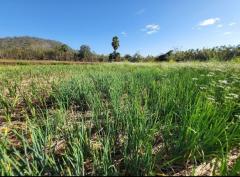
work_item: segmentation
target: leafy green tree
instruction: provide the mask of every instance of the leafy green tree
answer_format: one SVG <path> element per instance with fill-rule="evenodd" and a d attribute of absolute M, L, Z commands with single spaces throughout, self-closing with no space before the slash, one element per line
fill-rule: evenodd
<path fill-rule="evenodd" d="M 69 50 L 67 45 L 65 44 L 64 44 L 60 46 L 59 51 L 65 53 Z"/>
<path fill-rule="evenodd" d="M 64 44 L 60 46 L 56 52 L 60 54 L 58 54 L 59 56 L 58 55 L 59 59 L 60 60 L 67 60 L 67 53 L 69 49 L 67 45 Z"/>
<path fill-rule="evenodd" d="M 124 57 L 125 60 L 130 61 L 132 60 L 132 56 L 128 54 L 127 53 Z"/>
<path fill-rule="evenodd" d="M 144 58 L 145 57 L 141 56 L 141 54 L 137 52 L 137 53 L 134 54 L 131 60 L 131 62 L 138 62 L 143 60 Z"/>
<path fill-rule="evenodd" d="M 79 52 L 79 56 L 80 60 L 84 59 L 89 60 L 92 56 L 91 48 L 87 45 L 82 45 L 80 48 Z"/>

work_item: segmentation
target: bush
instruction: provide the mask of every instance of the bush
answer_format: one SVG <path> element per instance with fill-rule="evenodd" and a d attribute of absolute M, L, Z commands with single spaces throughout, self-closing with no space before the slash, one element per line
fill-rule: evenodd
<path fill-rule="evenodd" d="M 117 61 L 119 62 L 121 59 L 120 53 L 116 52 L 114 52 L 109 55 L 109 60 L 110 62 Z"/>

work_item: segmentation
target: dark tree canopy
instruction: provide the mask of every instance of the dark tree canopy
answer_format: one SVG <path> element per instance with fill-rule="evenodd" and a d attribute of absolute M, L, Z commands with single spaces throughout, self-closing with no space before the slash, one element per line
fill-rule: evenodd
<path fill-rule="evenodd" d="M 79 58 L 82 59 L 86 59 L 91 57 L 92 55 L 91 48 L 87 45 L 83 45 L 80 47 L 79 54 Z"/>
<path fill-rule="evenodd" d="M 112 42 L 112 46 L 115 52 L 116 52 L 116 51 L 120 46 L 119 39 L 116 35 L 114 38 L 113 36 Z"/>
<path fill-rule="evenodd" d="M 132 60 L 132 56 L 130 54 L 126 54 L 124 57 L 125 60 L 131 61 Z"/>
<path fill-rule="evenodd" d="M 171 50 L 165 54 L 159 56 L 156 60 L 159 61 L 168 61 L 170 56 L 170 55 L 175 51 Z"/>
<path fill-rule="evenodd" d="M 142 61 L 144 57 L 142 56 L 141 55 L 141 54 L 137 52 L 137 53 L 134 54 L 132 58 L 132 62 L 137 62 Z"/>
<path fill-rule="evenodd" d="M 69 49 L 69 47 L 65 44 L 64 44 L 60 46 L 59 49 L 60 52 L 64 52 L 64 53 L 68 51 Z"/>
<path fill-rule="evenodd" d="M 112 46 L 114 50 L 114 52 L 109 55 L 109 61 L 120 61 L 121 55 L 120 57 L 120 53 L 116 52 L 117 50 L 120 46 L 119 38 L 116 36 L 114 38 L 113 36 L 112 42 Z"/>

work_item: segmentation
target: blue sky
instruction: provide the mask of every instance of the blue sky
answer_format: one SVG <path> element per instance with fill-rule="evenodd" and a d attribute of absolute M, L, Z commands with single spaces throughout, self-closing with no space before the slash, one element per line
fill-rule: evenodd
<path fill-rule="evenodd" d="M 191 48 L 198 48 L 209 47 L 226 44 L 227 45 L 233 45 L 240 44 L 240 0 L 1 0 L 0 5 L 0 37 L 13 36 L 21 36 L 26 35 L 40 37 L 57 40 L 66 43 L 76 50 L 83 44 L 88 44 L 94 52 L 108 54 L 112 51 L 111 44 L 111 40 L 114 35 L 119 36 L 121 46 L 119 50 L 122 54 L 139 52 L 143 55 L 157 55 L 168 50 L 177 48 L 183 50 Z"/>

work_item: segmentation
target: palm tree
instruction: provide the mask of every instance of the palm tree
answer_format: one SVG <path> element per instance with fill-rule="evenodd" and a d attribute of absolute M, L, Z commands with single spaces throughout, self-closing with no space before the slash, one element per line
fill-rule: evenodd
<path fill-rule="evenodd" d="M 116 35 L 114 38 L 113 36 L 112 42 L 112 46 L 114 50 L 114 53 L 116 53 L 116 50 L 120 47 L 119 40 L 119 39 Z"/>
<path fill-rule="evenodd" d="M 109 61 L 115 60 L 118 61 L 120 60 L 120 54 L 116 52 L 117 50 L 120 46 L 119 38 L 116 36 L 114 38 L 113 36 L 112 42 L 112 46 L 114 50 L 114 52 L 113 53 L 109 55 Z"/>

